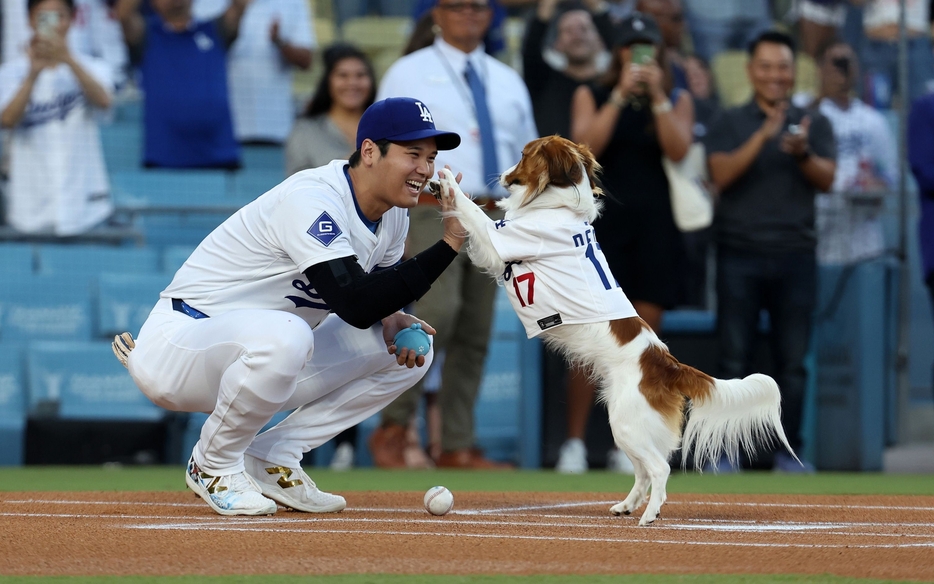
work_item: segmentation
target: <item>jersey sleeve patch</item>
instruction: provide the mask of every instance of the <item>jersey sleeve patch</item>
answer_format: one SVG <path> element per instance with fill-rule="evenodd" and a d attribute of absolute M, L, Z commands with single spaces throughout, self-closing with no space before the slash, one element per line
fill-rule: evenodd
<path fill-rule="evenodd" d="M 323 212 L 313 223 L 311 227 L 306 232 L 326 247 L 327 247 L 343 232 L 327 212 Z"/>

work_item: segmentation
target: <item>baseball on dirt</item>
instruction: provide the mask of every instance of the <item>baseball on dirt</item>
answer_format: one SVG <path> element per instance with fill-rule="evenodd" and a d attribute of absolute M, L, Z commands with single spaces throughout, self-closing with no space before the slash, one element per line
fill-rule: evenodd
<path fill-rule="evenodd" d="M 454 500 L 453 495 L 446 487 L 440 486 L 435 486 L 428 490 L 424 497 L 424 505 L 426 509 L 431 515 L 442 516 L 448 513 L 453 508 Z"/>

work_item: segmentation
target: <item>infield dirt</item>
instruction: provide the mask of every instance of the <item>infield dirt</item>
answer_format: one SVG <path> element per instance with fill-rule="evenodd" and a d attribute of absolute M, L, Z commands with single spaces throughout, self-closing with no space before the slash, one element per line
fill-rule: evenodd
<path fill-rule="evenodd" d="M 886 496 L 747 496 L 671 495 L 656 525 L 638 528 L 638 517 L 611 517 L 607 511 L 617 500 L 601 494 L 455 492 L 455 510 L 444 517 L 431 517 L 422 506 L 423 492 L 347 492 L 348 508 L 337 514 L 311 515 L 280 509 L 274 517 L 220 517 L 191 493 L 137 492 L 28 493 L 9 492 L 0 494 L 3 535 L 0 539 L 0 575 L 170 575 L 392 573 L 417 574 L 759 573 L 782 574 L 830 574 L 855 577 L 934 580 L 934 497 Z"/>

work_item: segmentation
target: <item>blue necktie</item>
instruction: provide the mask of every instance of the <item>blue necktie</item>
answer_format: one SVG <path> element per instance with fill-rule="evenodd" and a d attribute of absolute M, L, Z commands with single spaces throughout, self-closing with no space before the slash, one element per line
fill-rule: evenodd
<path fill-rule="evenodd" d="M 484 84 L 469 60 L 465 72 L 465 77 L 473 97 L 481 143 L 483 162 L 483 182 L 488 187 L 498 181 L 499 173 L 493 127 L 487 101 Z"/>

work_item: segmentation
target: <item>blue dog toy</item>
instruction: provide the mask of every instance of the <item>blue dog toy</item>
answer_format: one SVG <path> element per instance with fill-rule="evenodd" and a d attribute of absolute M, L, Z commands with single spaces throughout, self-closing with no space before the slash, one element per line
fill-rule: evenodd
<path fill-rule="evenodd" d="M 416 355 L 422 356 L 427 354 L 431 346 L 431 340 L 428 334 L 423 330 L 421 323 L 414 323 L 409 326 L 411 327 L 400 330 L 394 337 L 393 343 L 396 347 L 396 354 L 399 354 L 403 348 L 414 351 Z"/>

